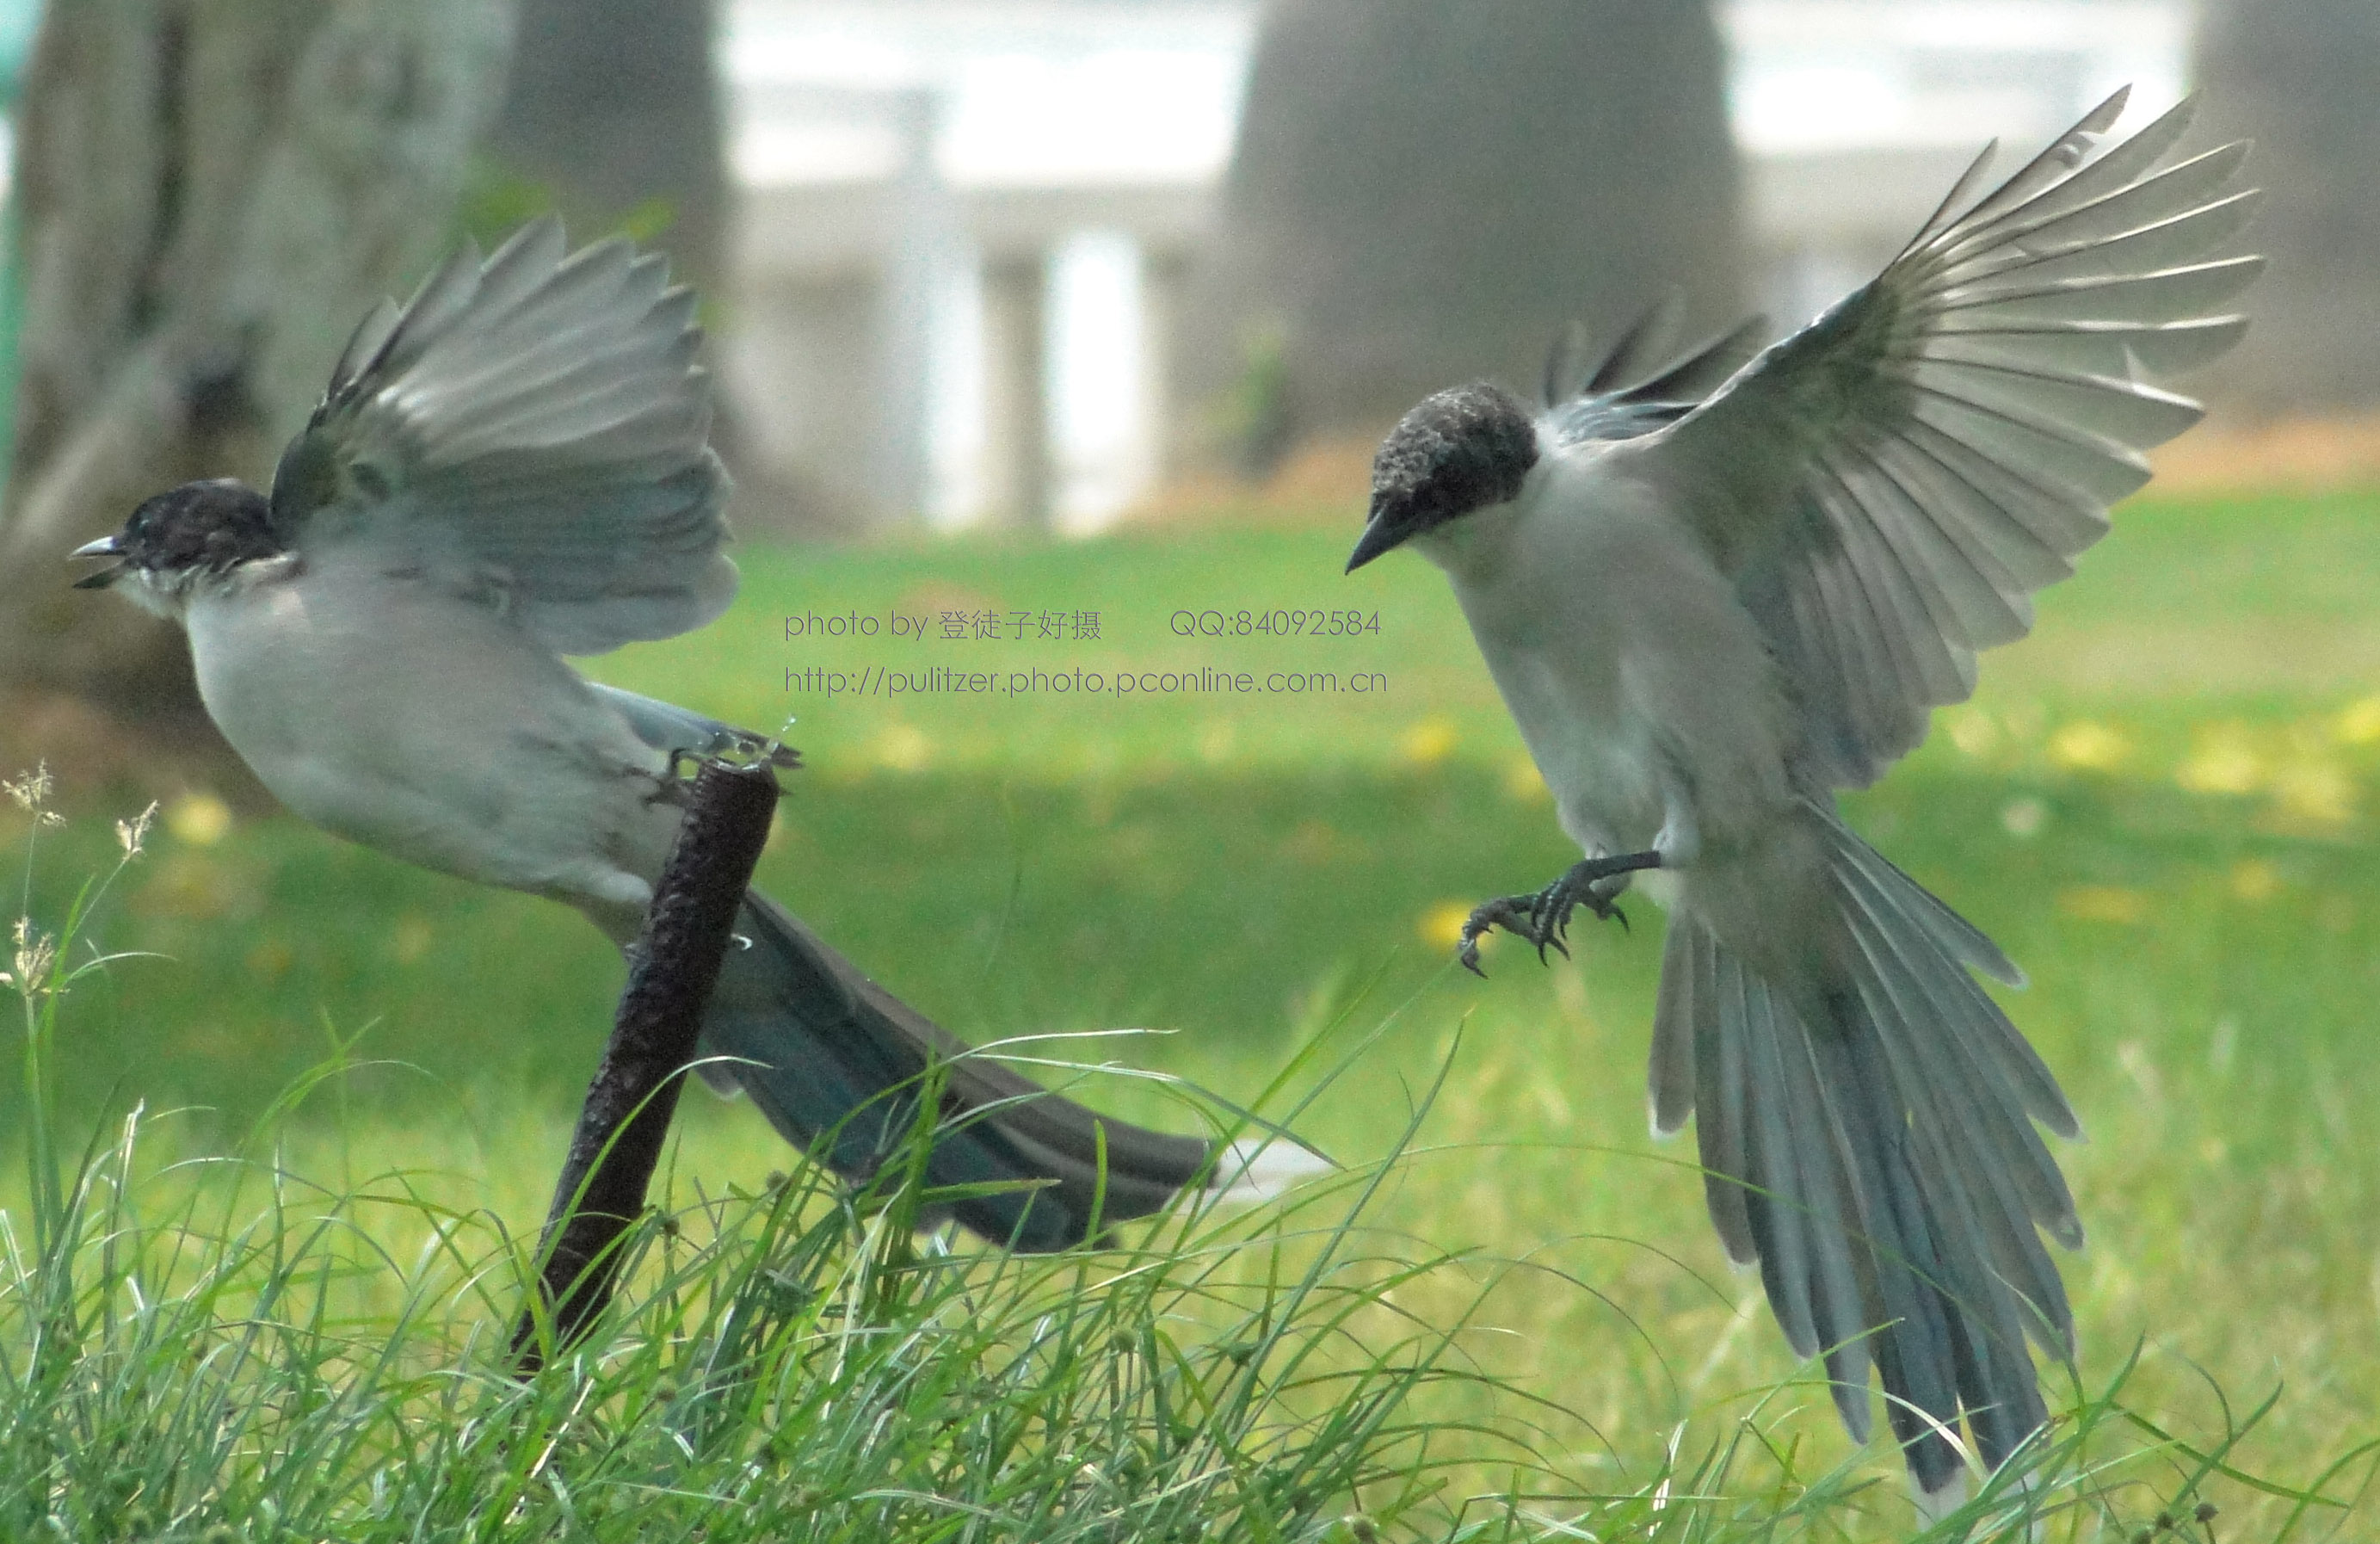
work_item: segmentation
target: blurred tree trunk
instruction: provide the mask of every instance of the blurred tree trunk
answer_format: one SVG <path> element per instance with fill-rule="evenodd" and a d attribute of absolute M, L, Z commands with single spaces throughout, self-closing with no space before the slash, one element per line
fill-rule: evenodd
<path fill-rule="evenodd" d="M 118 527 L 140 498 L 193 476 L 235 475 L 261 483 L 280 445 L 304 424 L 346 334 L 376 301 L 419 273 L 445 244 L 468 155 L 497 103 L 512 30 L 504 0 L 76 0 L 49 6 L 26 82 L 18 130 L 17 182 L 25 314 L 12 465 L 0 521 L 0 682 L 83 694 L 127 716 L 177 725 L 198 712 L 177 630 L 141 619 L 121 602 L 71 592 L 67 550 Z"/>
<path fill-rule="evenodd" d="M 674 280 L 693 286 L 706 300 L 705 322 L 715 321 L 714 305 L 730 290 L 732 189 L 726 164 L 722 92 L 715 60 L 716 9 L 713 0 L 519 0 L 518 40 L 501 111 L 486 144 L 500 172 L 530 185 L 537 202 L 557 209 L 581 241 L 624 228 L 670 257 Z M 713 443 L 738 480 L 735 515 L 739 530 L 795 534 L 807 499 L 741 454 L 743 438 L 725 371 L 714 370 Z"/>
<path fill-rule="evenodd" d="M 2271 259 L 2267 271 L 2241 302 L 2252 320 L 2243 345 L 2211 375 L 2210 390 L 2261 414 L 2368 407 L 2380 401 L 2380 6 L 2372 0 L 2212 0 L 2204 11 L 2198 40 L 2197 76 L 2207 95 L 2202 119 L 2225 138 L 2244 135 L 2255 140 L 2248 178 L 2267 191 L 2251 242 Z"/>
<path fill-rule="evenodd" d="M 1488 374 L 1534 388 L 1548 343 L 1573 316 L 1606 338 L 1675 286 L 1698 322 L 1732 323 L 1742 289 L 1737 164 L 1725 106 L 1725 51 L 1706 5 L 1622 0 L 1271 0 L 1264 11 L 1239 137 L 1195 314 L 1206 320 L 1184 342 L 1196 392 L 1209 396 L 1231 383 L 1274 383 L 1242 407 L 1242 432 L 1283 445 L 1301 434 L 1378 430 L 1426 393 Z"/>
<path fill-rule="evenodd" d="M 724 161 L 721 98 L 713 59 L 713 0 L 518 0 L 518 40 L 501 111 L 487 146 L 505 170 L 538 184 L 582 240 L 630 224 L 649 244 L 669 253 L 674 276 L 712 296 L 725 269 L 729 188 Z"/>

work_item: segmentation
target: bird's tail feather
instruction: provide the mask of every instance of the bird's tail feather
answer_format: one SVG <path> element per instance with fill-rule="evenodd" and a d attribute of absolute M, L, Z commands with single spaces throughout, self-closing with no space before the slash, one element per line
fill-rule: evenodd
<path fill-rule="evenodd" d="M 1102 1116 L 979 1053 L 879 986 L 783 907 L 756 892 L 748 893 L 738 927 L 747 945 L 731 949 L 706 1019 L 701 1045 L 709 1080 L 745 1091 L 781 1134 L 848 1178 L 866 1179 L 902 1149 L 917 1117 L 917 1098 L 932 1067 L 941 1080 L 941 1106 L 926 1178 L 936 1188 L 1039 1180 L 1038 1189 L 967 1194 L 948 1208 L 958 1222 L 991 1242 L 1026 1250 L 1060 1249 L 1083 1242 L 1094 1225 L 1149 1215 L 1191 1184 L 1219 1187 L 1229 1199 L 1250 1198 L 1288 1181 L 1297 1161 L 1269 1156 L 1252 1163 L 1253 1149 L 1155 1131 Z"/>
<path fill-rule="evenodd" d="M 2078 1126 L 2053 1078 L 1966 967 L 2015 974 L 1988 939 L 1820 809 L 1827 894 L 1840 908 L 1849 943 L 1847 979 L 1822 994 L 1771 985 L 1686 906 L 1673 914 L 1662 976 L 1652 1080 L 1656 1129 L 1673 1132 L 1695 1113 L 1710 1213 L 1731 1258 L 1759 1265 L 1772 1307 L 1797 1354 L 1825 1356 L 1842 1419 L 1859 1440 L 1869 1434 L 1867 1368 L 1873 1358 L 1885 1387 L 1892 1427 L 1925 1492 L 1941 1494 L 1963 1465 L 1952 1440 L 1962 1408 L 1980 1459 L 1995 1466 L 2046 1417 L 2025 1340 L 2071 1356 L 2071 1318 L 2060 1280 L 2034 1228 L 2075 1247 L 2082 1238 L 2066 1186 L 2032 1121 L 2072 1136 Z"/>

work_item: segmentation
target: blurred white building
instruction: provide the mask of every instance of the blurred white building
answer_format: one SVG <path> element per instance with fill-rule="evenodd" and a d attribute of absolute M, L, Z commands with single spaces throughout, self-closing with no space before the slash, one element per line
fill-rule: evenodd
<path fill-rule="evenodd" d="M 724 34 L 732 161 L 742 188 L 736 300 L 729 359 L 754 442 L 852 502 L 951 524 L 988 518 L 1092 526 L 1129 503 L 1159 475 L 1168 307 L 1228 157 L 1253 30 L 1253 6 L 1234 0 L 734 0 Z"/>
<path fill-rule="evenodd" d="M 2009 171 L 2121 85 L 2134 88 L 2123 128 L 2138 128 L 2183 94 L 2192 7 L 2183 0 L 1737 0 L 1721 7 L 1731 55 L 1731 116 L 1745 163 L 1748 234 L 1757 246 L 1760 296 L 1775 322 L 1796 324 L 1868 277 L 1896 252 L 1985 143 L 1998 139 Z"/>
<path fill-rule="evenodd" d="M 1255 0 L 728 0 L 722 43 L 741 215 L 727 358 L 754 453 L 849 507 L 953 526 L 990 518 L 1096 529 L 1160 477 L 1171 309 L 1228 160 L 1256 23 Z M 1735 0 L 1722 6 L 1763 298 L 1779 322 L 1800 320 L 1866 276 L 1899 246 L 1985 139 L 2037 146 L 2118 84 L 2135 84 L 2135 121 L 2180 95 L 2188 52 L 2189 0 Z"/>

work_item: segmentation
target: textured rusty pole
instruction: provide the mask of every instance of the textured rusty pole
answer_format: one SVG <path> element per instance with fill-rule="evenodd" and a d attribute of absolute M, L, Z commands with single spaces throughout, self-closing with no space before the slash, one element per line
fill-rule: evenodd
<path fill-rule="evenodd" d="M 690 805 L 630 957 L 631 968 L 606 1051 L 587 1095 L 542 1234 L 541 1292 L 552 1308 L 553 1345 L 566 1348 L 610 1300 L 619 1267 L 617 1243 L 643 1209 L 647 1193 L 753 869 L 766 841 L 779 790 L 771 766 L 739 767 L 706 759 L 692 784 Z M 512 1343 L 523 1377 L 543 1365 L 533 1307 L 524 1309 Z"/>

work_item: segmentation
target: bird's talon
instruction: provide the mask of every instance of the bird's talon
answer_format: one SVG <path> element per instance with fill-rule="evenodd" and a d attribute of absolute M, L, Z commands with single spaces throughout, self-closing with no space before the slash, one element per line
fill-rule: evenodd
<path fill-rule="evenodd" d="M 1535 942 L 1535 918 L 1536 896 L 1506 895 L 1475 906 L 1464 922 L 1459 935 L 1458 960 L 1467 969 L 1485 979 L 1485 971 L 1480 966 L 1477 941 L 1499 927 Z"/>
<path fill-rule="evenodd" d="M 1633 930 L 1614 899 L 1634 870 L 1657 865 L 1647 861 L 1649 854 L 1618 859 L 1592 857 L 1576 865 L 1535 894 L 1505 896 L 1480 906 L 1472 912 L 1463 929 L 1457 955 L 1465 967 L 1485 978 L 1478 965 L 1477 940 L 1499 926 L 1521 936 L 1534 947 L 1542 964 L 1549 949 L 1572 958 L 1566 941 L 1574 911 L 1584 906 L 1600 920 L 1617 920 L 1624 930 Z"/>

